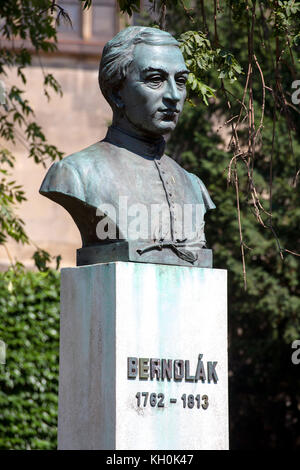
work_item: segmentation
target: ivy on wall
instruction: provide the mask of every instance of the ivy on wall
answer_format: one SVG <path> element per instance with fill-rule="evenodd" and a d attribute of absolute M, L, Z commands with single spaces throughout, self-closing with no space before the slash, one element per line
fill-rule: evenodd
<path fill-rule="evenodd" d="M 59 364 L 59 287 L 60 279 L 58 271 L 38 272 L 28 272 L 18 265 L 4 273 L 0 273 L 0 339 L 7 344 L 6 359 L 6 364 L 0 364 L 0 449 L 55 449 L 57 445 L 58 368 Z"/>

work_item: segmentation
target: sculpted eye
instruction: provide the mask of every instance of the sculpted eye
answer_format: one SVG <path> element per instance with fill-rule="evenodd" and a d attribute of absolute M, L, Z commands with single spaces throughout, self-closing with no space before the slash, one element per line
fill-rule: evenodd
<path fill-rule="evenodd" d="M 146 79 L 146 81 L 149 85 L 154 86 L 159 86 L 162 82 L 163 80 L 161 76 L 159 75 L 151 75 L 153 76 L 148 76 Z"/>
<path fill-rule="evenodd" d="M 187 79 L 188 78 L 184 76 L 182 77 L 178 77 L 176 80 L 176 84 L 181 87 L 185 86 Z"/>

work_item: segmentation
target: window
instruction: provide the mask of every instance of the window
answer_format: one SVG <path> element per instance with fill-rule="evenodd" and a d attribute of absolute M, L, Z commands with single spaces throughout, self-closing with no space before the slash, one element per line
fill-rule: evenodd
<path fill-rule="evenodd" d="M 58 29 L 58 46 L 60 52 L 99 54 L 99 48 L 103 47 L 105 43 L 113 37 L 119 29 L 118 13 L 117 9 L 116 0 L 93 0 L 92 6 L 87 10 L 83 10 L 78 0 L 62 0 L 58 3 L 68 12 L 72 22 L 72 26 L 67 22 L 61 19 Z"/>

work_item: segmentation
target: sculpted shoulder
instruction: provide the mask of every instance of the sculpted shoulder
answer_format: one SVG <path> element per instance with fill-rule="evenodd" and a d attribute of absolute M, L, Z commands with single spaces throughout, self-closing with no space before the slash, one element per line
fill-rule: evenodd
<path fill-rule="evenodd" d="M 64 158 L 59 162 L 57 162 L 58 167 L 61 166 L 67 165 L 73 168 L 79 173 L 84 172 L 91 167 L 93 167 L 99 163 L 103 164 L 110 155 L 112 151 L 112 146 L 108 143 L 104 141 L 100 141 L 85 148 Z"/>
<path fill-rule="evenodd" d="M 85 200 L 86 183 L 91 177 L 95 177 L 95 173 L 100 171 L 105 172 L 105 168 L 108 164 L 109 158 L 113 152 L 112 146 L 108 142 L 101 141 L 73 154 L 72 154 L 53 164 L 48 171 L 44 179 L 40 189 L 40 193 L 53 199 L 54 193 L 61 193 L 78 199 Z"/>

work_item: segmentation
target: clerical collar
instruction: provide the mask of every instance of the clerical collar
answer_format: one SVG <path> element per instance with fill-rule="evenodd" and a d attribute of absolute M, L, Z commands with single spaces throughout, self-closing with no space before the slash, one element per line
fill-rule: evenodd
<path fill-rule="evenodd" d="M 137 154 L 143 157 L 148 157 L 153 158 L 157 157 L 160 158 L 164 154 L 165 144 L 165 140 L 161 137 L 157 139 L 143 139 L 139 137 L 133 135 L 116 126 L 110 126 L 108 130 L 107 134 L 104 140 L 117 146 L 128 150 L 133 153 Z"/>

